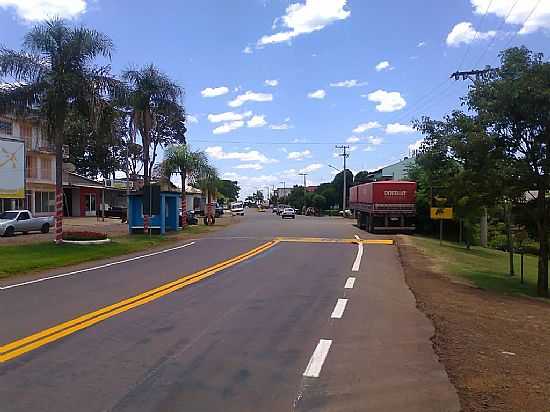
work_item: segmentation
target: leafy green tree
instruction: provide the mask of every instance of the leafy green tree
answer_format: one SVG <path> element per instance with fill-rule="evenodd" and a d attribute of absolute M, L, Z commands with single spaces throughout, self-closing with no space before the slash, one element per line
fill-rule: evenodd
<path fill-rule="evenodd" d="M 338 205 L 342 208 L 344 184 L 344 172 L 342 171 L 335 176 L 332 182 L 334 186 L 339 197 Z M 349 205 L 349 189 L 353 184 L 353 173 L 348 169 L 346 169 L 346 206 Z"/>
<path fill-rule="evenodd" d="M 181 88 L 152 64 L 140 69 L 127 69 L 122 74 L 122 78 L 126 82 L 127 88 L 125 103 L 130 113 L 130 131 L 133 143 L 136 143 L 137 134 L 141 137 L 141 144 L 143 148 L 144 183 L 149 184 L 152 165 L 150 161 L 153 139 L 163 133 L 166 127 L 174 127 L 169 123 L 174 119 L 166 119 L 171 115 L 177 117 L 175 121 L 180 123 L 184 121 L 181 109 L 178 102 L 183 92 Z M 175 133 L 181 133 L 181 128 Z"/>
<path fill-rule="evenodd" d="M 316 209 L 323 210 L 326 208 L 326 198 L 323 196 L 318 194 L 314 194 L 312 198 L 312 206 L 316 208 Z"/>
<path fill-rule="evenodd" d="M 325 197 L 327 203 L 327 207 L 331 208 L 336 205 L 337 205 L 342 196 L 341 193 L 337 193 L 336 186 L 332 183 L 321 183 L 315 193 L 321 195 Z"/>
<path fill-rule="evenodd" d="M 216 196 L 219 185 L 219 177 L 217 169 L 214 166 L 206 165 L 201 168 L 200 173 L 197 180 L 198 184 L 202 191 L 202 192 L 207 194 L 207 201 L 205 213 L 205 223 L 210 224 L 214 224 L 214 216 L 212 208 L 212 199 Z"/>
<path fill-rule="evenodd" d="M 509 170 L 514 179 L 525 191 L 532 190 L 537 192 L 536 207 L 532 217 L 537 227 L 539 246 L 537 292 L 539 296 L 548 297 L 548 267 L 550 219 L 547 194 L 550 187 L 550 63 L 543 61 L 543 55 L 531 52 L 525 47 L 508 49 L 501 53 L 501 67 L 494 79 L 476 82 L 470 91 L 466 101 L 469 108 L 476 111 L 489 131 L 494 134 L 498 146 L 506 157 L 510 165 Z"/>
<path fill-rule="evenodd" d="M 36 109 L 44 121 L 47 137 L 55 144 L 56 158 L 56 243 L 62 243 L 62 222 L 63 212 L 62 199 L 63 153 L 62 148 L 66 141 L 65 130 L 67 116 L 72 108 L 90 117 L 94 115 L 95 103 L 98 97 L 117 88 L 117 83 L 109 75 L 109 67 L 97 67 L 93 65 L 94 60 L 101 56 L 110 59 L 113 46 L 111 39 L 100 32 L 82 27 L 70 28 L 62 19 L 54 19 L 34 27 L 25 36 L 21 52 L 0 47 L 0 77 L 8 77 L 14 81 L 0 90 L 0 112 L 12 112 L 27 113 Z"/>
<path fill-rule="evenodd" d="M 370 182 L 373 180 L 369 178 L 369 172 L 367 171 L 360 171 L 355 175 L 353 183 L 354 186 L 357 185 Z"/>
<path fill-rule="evenodd" d="M 219 180 L 219 186 L 218 191 L 220 195 L 221 195 L 230 202 L 234 202 L 238 199 L 239 195 L 240 189 L 236 181 L 226 180 Z"/>
<path fill-rule="evenodd" d="M 176 173 L 180 175 L 182 187 L 181 201 L 182 215 L 182 226 L 185 226 L 187 222 L 186 188 L 188 179 L 195 182 L 202 176 L 204 169 L 208 167 L 208 163 L 206 155 L 200 151 L 192 151 L 186 144 L 168 147 L 165 153 L 165 158 L 162 164 L 163 174 L 168 177 Z"/>
<path fill-rule="evenodd" d="M 297 185 L 293 187 L 288 196 L 288 204 L 294 208 L 297 209 L 302 210 L 305 204 L 304 202 L 305 200 L 305 196 L 306 192 L 304 187 L 302 186 L 297 186 Z"/>

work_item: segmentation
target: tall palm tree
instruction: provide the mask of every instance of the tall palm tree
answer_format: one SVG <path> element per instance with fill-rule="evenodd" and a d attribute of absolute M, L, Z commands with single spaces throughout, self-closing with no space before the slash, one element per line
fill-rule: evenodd
<path fill-rule="evenodd" d="M 216 195 L 219 184 L 219 177 L 217 169 L 211 165 L 207 165 L 207 166 L 203 168 L 198 180 L 198 184 L 202 191 L 207 194 L 207 201 L 205 215 L 205 224 L 213 224 L 215 221 L 214 216 L 212 210 L 212 198 Z"/>
<path fill-rule="evenodd" d="M 68 112 L 73 107 L 91 116 L 94 112 L 93 107 L 97 97 L 116 87 L 116 82 L 108 76 L 109 70 L 107 66 L 98 68 L 92 65 L 93 61 L 100 56 L 110 59 L 113 46 L 112 41 L 100 32 L 82 27 L 71 28 L 62 19 L 55 19 L 36 26 L 26 34 L 21 52 L 0 47 L 0 77 L 8 77 L 12 82 L 0 90 L 0 112 L 22 114 L 37 111 L 44 120 L 47 138 L 55 144 L 56 160 L 56 243 L 62 243 L 63 194 L 62 182 L 63 170 L 63 146 L 65 139 L 64 127 Z"/>
<path fill-rule="evenodd" d="M 186 226 L 187 222 L 187 215 L 186 194 L 185 190 L 188 178 L 192 182 L 196 182 L 204 172 L 208 162 L 205 154 L 201 151 L 192 151 L 186 144 L 168 147 L 165 153 L 165 158 L 162 164 L 163 173 L 168 177 L 176 173 L 180 174 L 182 185 L 181 205 L 182 211 L 182 227 Z"/>
<path fill-rule="evenodd" d="M 134 144 L 137 133 L 141 136 L 143 151 L 144 177 L 144 185 L 150 184 L 150 156 L 151 132 L 154 127 L 155 119 L 155 115 L 160 111 L 165 111 L 171 107 L 178 106 L 178 101 L 182 94 L 182 89 L 167 76 L 152 64 L 141 69 L 128 69 L 122 73 L 122 78 L 127 84 L 128 89 L 127 93 L 126 100 L 130 113 L 130 130 L 133 142 Z M 147 231 L 149 215 L 144 215 L 144 230 Z"/>

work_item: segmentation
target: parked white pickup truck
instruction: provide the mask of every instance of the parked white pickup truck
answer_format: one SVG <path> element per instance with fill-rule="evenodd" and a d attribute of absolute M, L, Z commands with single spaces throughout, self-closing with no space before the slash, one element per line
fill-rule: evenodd
<path fill-rule="evenodd" d="M 18 232 L 26 233 L 32 231 L 39 231 L 43 233 L 48 233 L 51 226 L 54 226 L 54 218 L 50 216 L 48 217 L 33 217 L 30 211 L 26 210 L 14 210 L 12 211 L 6 211 L 0 214 L 0 236 L 11 236 Z"/>

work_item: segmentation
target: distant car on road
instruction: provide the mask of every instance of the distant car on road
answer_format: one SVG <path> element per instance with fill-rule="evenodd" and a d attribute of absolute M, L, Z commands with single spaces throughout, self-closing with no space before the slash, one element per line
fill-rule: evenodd
<path fill-rule="evenodd" d="M 282 219 L 289 218 L 295 219 L 295 210 L 292 208 L 285 208 L 281 213 L 281 215 Z"/>
<path fill-rule="evenodd" d="M 231 205 L 231 212 L 232 216 L 241 215 L 239 216 L 244 216 L 245 212 L 244 211 L 244 203 L 242 202 L 233 202 Z"/>
<path fill-rule="evenodd" d="M 39 231 L 43 233 L 49 233 L 50 227 L 54 225 L 54 219 L 52 216 L 46 217 L 33 217 L 30 211 L 26 210 L 13 210 L 11 211 L 6 211 L 0 214 L 0 236 L 11 236 L 18 232 L 26 233 L 32 231 Z"/>

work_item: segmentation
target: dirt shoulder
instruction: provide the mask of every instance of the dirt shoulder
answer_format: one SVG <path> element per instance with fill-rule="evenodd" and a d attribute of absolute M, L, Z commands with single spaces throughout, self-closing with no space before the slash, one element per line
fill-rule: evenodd
<path fill-rule="evenodd" d="M 417 305 L 434 323 L 436 335 L 432 338 L 435 350 L 457 390 L 464 411 L 530 411 L 550 411 L 550 304 L 534 299 L 508 296 L 478 289 L 435 269 L 434 262 L 414 246 L 413 239 L 399 235 L 398 244 L 407 282 L 416 297 Z"/>

